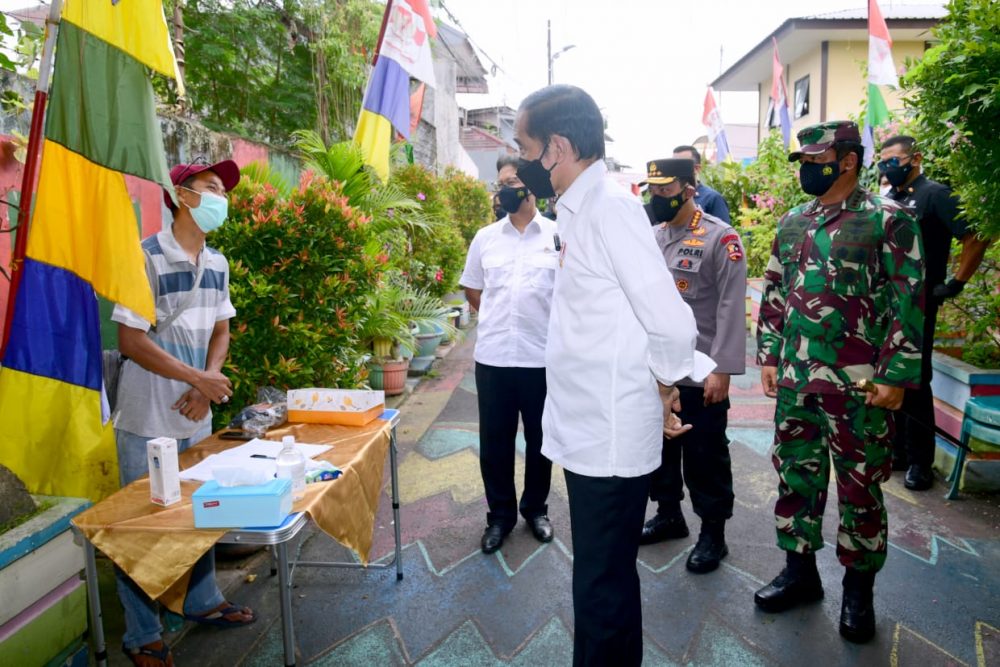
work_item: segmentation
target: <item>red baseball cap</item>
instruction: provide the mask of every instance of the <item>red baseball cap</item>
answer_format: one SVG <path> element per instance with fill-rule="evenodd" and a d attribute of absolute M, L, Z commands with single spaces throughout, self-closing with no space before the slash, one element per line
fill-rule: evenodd
<path fill-rule="evenodd" d="M 176 186 L 195 175 L 207 170 L 214 172 L 221 179 L 226 192 L 231 191 L 240 182 L 240 173 L 239 168 L 233 160 L 224 160 L 211 165 L 198 163 L 176 165 L 170 171 L 171 182 Z M 164 189 L 163 194 L 164 202 L 171 211 L 177 210 L 169 193 Z"/>

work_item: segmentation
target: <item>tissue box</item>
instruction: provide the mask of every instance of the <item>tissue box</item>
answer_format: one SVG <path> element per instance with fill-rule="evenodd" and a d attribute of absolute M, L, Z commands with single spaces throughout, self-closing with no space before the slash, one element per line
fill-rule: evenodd
<path fill-rule="evenodd" d="M 194 524 L 196 528 L 239 528 L 279 526 L 292 511 L 292 487 L 290 479 L 274 479 L 264 484 L 251 486 L 222 487 L 214 480 L 207 482 L 192 494 L 192 501 L 194 513 Z"/>
<path fill-rule="evenodd" d="M 384 391 L 353 390 L 318 388 L 290 390 L 287 395 L 288 418 L 289 422 L 297 422 L 362 426 L 376 419 L 384 410 Z"/>
<path fill-rule="evenodd" d="M 147 459 L 149 475 L 150 498 L 152 503 L 163 506 L 167 506 L 181 501 L 177 443 L 176 439 L 167 437 L 160 437 L 147 441 Z"/>

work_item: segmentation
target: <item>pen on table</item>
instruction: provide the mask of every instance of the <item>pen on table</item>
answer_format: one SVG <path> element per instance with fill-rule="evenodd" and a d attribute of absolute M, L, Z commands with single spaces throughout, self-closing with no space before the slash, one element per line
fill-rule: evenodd
<path fill-rule="evenodd" d="M 276 460 L 276 457 L 264 455 L 265 454 L 254 454 L 250 456 L 250 458 L 265 459 Z"/>

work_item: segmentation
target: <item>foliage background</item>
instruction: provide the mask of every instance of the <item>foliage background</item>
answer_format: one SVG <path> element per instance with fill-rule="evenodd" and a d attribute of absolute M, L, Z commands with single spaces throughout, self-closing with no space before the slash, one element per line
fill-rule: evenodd
<path fill-rule="evenodd" d="M 768 260 L 778 220 L 791 208 L 812 199 L 800 189 L 796 163 L 789 162 L 780 130 L 772 129 L 768 136 L 758 145 L 758 158 L 747 167 L 732 160 L 716 165 L 703 164 L 701 178 L 705 183 L 719 191 L 727 202 L 734 226 L 739 228 L 746 250 L 749 276 L 762 276 Z"/>
<path fill-rule="evenodd" d="M 995 0 L 950 0 L 947 17 L 932 29 L 933 36 L 940 41 L 925 52 L 921 60 L 907 63 L 909 69 L 902 82 L 908 90 L 907 105 L 912 116 L 915 132 L 929 161 L 946 174 L 946 179 L 963 203 L 969 222 L 986 235 L 994 237 L 1000 235 L 1000 70 L 1000 10 Z"/>
<path fill-rule="evenodd" d="M 381 263 L 364 251 L 371 234 L 370 218 L 348 204 L 340 184 L 306 172 L 300 185 L 285 197 L 272 185 L 245 177 L 230 196 L 230 219 L 210 238 L 210 243 L 226 255 L 231 264 L 230 295 L 238 314 L 232 322 L 230 356 L 224 372 L 235 383 L 232 405 L 217 411 L 216 425 L 227 423 L 240 407 L 254 403 L 257 387 L 273 385 L 283 389 L 303 386 L 358 387 L 368 377 L 358 331 L 364 320 L 367 297 L 374 290 Z"/>

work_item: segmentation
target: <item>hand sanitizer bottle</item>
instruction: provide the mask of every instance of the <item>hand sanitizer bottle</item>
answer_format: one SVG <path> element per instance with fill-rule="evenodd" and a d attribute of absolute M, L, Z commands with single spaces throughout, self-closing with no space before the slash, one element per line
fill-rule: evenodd
<path fill-rule="evenodd" d="M 301 452 L 295 448 L 295 436 L 283 436 L 282 442 L 283 446 L 278 455 L 276 461 L 277 470 L 276 477 L 280 479 L 291 479 L 293 498 L 296 501 L 303 499 L 305 488 L 305 459 Z"/>

